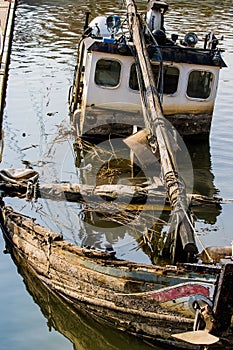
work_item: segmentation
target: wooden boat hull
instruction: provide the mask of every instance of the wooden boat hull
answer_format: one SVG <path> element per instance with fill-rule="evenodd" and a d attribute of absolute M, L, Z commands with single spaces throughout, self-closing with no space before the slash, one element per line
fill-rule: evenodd
<path fill-rule="evenodd" d="M 86 310 L 110 323 L 120 329 L 155 342 L 170 343 L 179 347 L 188 348 L 188 344 L 173 340 L 172 334 L 184 332 L 193 328 L 195 313 L 193 306 L 194 301 L 199 299 L 211 305 L 216 281 L 220 273 L 219 267 L 206 268 L 201 272 L 189 270 L 189 263 L 186 267 L 182 266 L 164 267 L 138 264 L 127 261 L 116 259 L 111 253 L 82 248 L 64 241 L 61 235 L 53 232 L 38 225 L 32 220 L 16 213 L 10 207 L 3 207 L 1 222 L 5 238 L 37 276 L 47 287 L 59 294 L 72 304 L 83 303 Z"/>
<path fill-rule="evenodd" d="M 151 349 L 151 345 L 142 344 L 142 341 L 115 329 L 115 328 L 109 326 L 105 323 L 101 322 L 100 318 L 96 319 L 92 314 L 87 313 L 82 304 L 68 302 L 52 290 L 38 278 L 37 274 L 29 267 L 25 260 L 18 254 L 17 249 L 11 249 L 11 256 L 17 267 L 18 272 L 22 277 L 27 290 L 30 294 L 44 316 L 48 321 L 49 330 L 51 327 L 65 336 L 72 343 L 75 350 L 81 349 L 84 350 L 121 350 L 132 345 L 134 350 L 147 350 Z"/>

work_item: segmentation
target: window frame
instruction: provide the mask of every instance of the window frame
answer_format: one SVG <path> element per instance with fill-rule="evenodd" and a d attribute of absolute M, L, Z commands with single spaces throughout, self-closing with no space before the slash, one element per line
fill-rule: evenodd
<path fill-rule="evenodd" d="M 120 86 L 122 78 L 122 62 L 119 60 L 114 58 L 104 57 L 100 57 L 95 63 L 95 69 L 93 78 L 94 82 L 95 85 L 99 88 L 108 89 L 112 90 L 118 88 Z M 99 84 L 96 81 L 96 74 L 98 62 L 102 60 L 105 61 L 109 61 L 116 62 L 120 65 L 119 80 L 117 84 L 113 86 L 111 86 Z"/>
<path fill-rule="evenodd" d="M 215 75 L 213 71 L 199 68 L 200 69 L 193 69 L 188 72 L 187 82 L 186 89 L 186 97 L 191 100 L 207 101 L 210 100 L 213 92 L 213 90 L 215 79 Z M 190 76 L 193 72 L 201 72 L 210 73 L 212 77 L 210 81 L 209 87 L 210 91 L 208 97 L 197 97 L 189 96 L 188 93 L 189 80 Z"/>
<path fill-rule="evenodd" d="M 178 72 L 178 79 L 177 84 L 176 91 L 172 93 L 165 93 L 163 92 L 164 95 L 169 96 L 174 96 L 178 93 L 180 81 L 180 76 L 181 72 L 180 67 L 176 66 L 178 65 L 170 64 L 164 64 L 164 67 L 173 68 L 175 68 Z M 134 63 L 132 63 L 130 67 L 130 72 L 128 82 L 128 86 L 130 90 L 130 91 L 138 93 L 140 92 L 140 90 L 132 89 L 130 85 L 130 81 L 132 66 L 136 64 Z M 152 63 L 152 65 L 157 66 L 159 66 L 159 64 Z"/>

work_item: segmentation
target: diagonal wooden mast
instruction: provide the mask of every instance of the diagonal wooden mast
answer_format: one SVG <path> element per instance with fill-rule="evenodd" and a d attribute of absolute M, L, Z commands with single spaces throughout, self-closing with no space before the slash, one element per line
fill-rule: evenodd
<path fill-rule="evenodd" d="M 172 210 L 171 214 L 172 218 L 172 228 L 170 231 L 171 242 L 173 242 L 172 260 L 176 261 L 176 253 L 177 245 L 181 240 L 182 251 L 185 256 L 196 254 L 197 250 L 194 237 L 194 231 L 189 217 L 187 213 L 187 201 L 185 185 L 181 180 L 178 175 L 175 159 L 166 126 L 166 122 L 162 110 L 155 82 L 147 49 L 142 25 L 134 0 L 126 0 L 129 29 L 131 34 L 135 50 L 136 67 L 137 67 L 139 74 L 142 78 L 143 83 L 140 89 L 141 95 L 146 101 L 147 108 L 143 105 L 143 110 L 145 126 L 150 135 L 156 136 L 161 162 L 162 171 Z"/>

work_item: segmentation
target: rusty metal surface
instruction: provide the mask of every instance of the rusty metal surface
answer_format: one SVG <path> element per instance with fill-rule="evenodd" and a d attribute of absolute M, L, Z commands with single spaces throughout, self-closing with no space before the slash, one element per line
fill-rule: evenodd
<path fill-rule="evenodd" d="M 175 45 L 171 46 L 159 46 L 162 56 L 163 60 L 166 61 L 180 63 L 185 63 L 209 66 L 215 66 L 213 60 L 214 52 L 209 50 L 198 49 L 188 48 Z M 113 54 L 120 54 L 117 43 L 108 43 L 99 41 L 95 41 L 89 48 L 89 51 L 95 51 Z M 158 48 L 152 45 L 148 47 L 149 56 L 153 60 L 153 55 L 158 53 Z M 129 46 L 126 46 L 126 49 L 123 56 L 132 56 L 132 51 Z M 226 64 L 221 57 L 221 67 L 226 67 Z"/>

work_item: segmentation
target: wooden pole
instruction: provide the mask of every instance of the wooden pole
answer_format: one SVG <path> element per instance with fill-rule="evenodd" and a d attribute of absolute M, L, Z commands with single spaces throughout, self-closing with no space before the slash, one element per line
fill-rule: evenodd
<path fill-rule="evenodd" d="M 157 140 L 159 151 L 162 171 L 170 202 L 172 209 L 172 218 L 176 218 L 171 222 L 175 222 L 175 226 L 178 224 L 178 234 L 181 240 L 184 254 L 193 254 L 197 253 L 197 248 L 195 242 L 193 229 L 191 227 L 183 210 L 187 210 L 186 190 L 178 176 L 175 160 L 167 132 L 165 118 L 164 118 L 153 74 L 144 36 L 140 18 L 137 13 L 136 5 L 133 0 L 126 0 L 129 27 L 136 53 L 136 66 L 143 80 L 145 92 L 141 89 L 141 95 L 145 97 L 148 108 L 144 116 L 145 127 L 151 135 L 155 136 Z M 177 231 L 177 227 L 174 227 L 173 232 Z M 172 259 L 175 260 L 175 254 L 174 252 Z"/>

